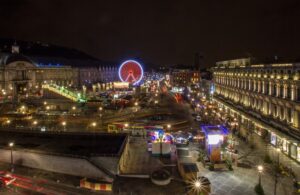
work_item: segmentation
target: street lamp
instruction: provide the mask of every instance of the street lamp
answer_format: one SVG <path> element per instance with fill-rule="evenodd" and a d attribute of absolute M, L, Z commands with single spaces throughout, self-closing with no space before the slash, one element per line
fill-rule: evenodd
<path fill-rule="evenodd" d="M 91 123 L 92 127 L 96 127 L 97 123 L 95 122 L 93 122 Z"/>
<path fill-rule="evenodd" d="M 34 120 L 32 124 L 34 125 L 37 125 L 38 122 L 35 120 L 35 122 Z"/>
<path fill-rule="evenodd" d="M 11 152 L 11 172 L 14 172 L 13 161 L 13 150 L 14 142 L 10 142 L 9 145 Z"/>
<path fill-rule="evenodd" d="M 167 125 L 168 130 L 170 130 L 171 126 L 172 125 L 168 124 Z"/>
<path fill-rule="evenodd" d="M 76 107 L 74 106 L 73 105 L 72 110 L 76 110 Z"/>
<path fill-rule="evenodd" d="M 200 189 L 201 185 L 201 183 L 198 179 L 197 181 L 195 181 L 194 185 L 196 189 Z"/>
<path fill-rule="evenodd" d="M 66 129 L 66 122 L 64 121 L 63 120 L 62 125 L 64 128 L 65 131 Z"/>
<path fill-rule="evenodd" d="M 259 185 L 261 185 L 261 174 L 263 170 L 263 166 L 261 165 L 260 164 L 257 168 L 259 173 Z"/>

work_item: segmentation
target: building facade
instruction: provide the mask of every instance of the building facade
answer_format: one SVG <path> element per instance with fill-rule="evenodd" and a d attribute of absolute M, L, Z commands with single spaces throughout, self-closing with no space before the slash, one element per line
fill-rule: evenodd
<path fill-rule="evenodd" d="M 78 68 L 79 74 L 79 85 L 90 85 L 96 83 L 105 83 L 117 81 L 119 80 L 118 73 L 118 68 L 115 66 L 97 66 L 95 67 L 84 67 Z"/>
<path fill-rule="evenodd" d="M 254 63 L 252 59 L 248 58 L 241 59 L 217 62 L 213 70 L 213 76 L 215 87 L 214 101 L 218 103 L 220 107 L 224 107 L 228 112 L 239 120 L 239 123 L 247 129 L 252 129 L 259 135 L 266 137 L 272 146 L 280 148 L 280 150 L 295 160 L 300 161 L 300 147 L 299 143 L 300 137 L 300 63 Z"/>
<path fill-rule="evenodd" d="M 198 84 L 200 81 L 200 72 L 196 70 L 184 69 L 172 69 L 171 72 L 170 76 L 171 78 L 171 83 L 173 86 L 180 87 L 184 87 L 188 85 L 194 84 Z"/>
<path fill-rule="evenodd" d="M 3 99 L 5 97 L 9 99 L 15 98 L 17 94 L 24 95 L 32 92 L 34 93 L 39 91 L 43 83 L 53 82 L 60 85 L 77 85 L 78 71 L 69 66 L 58 66 L 60 67 L 52 66 L 45 66 L 41 67 L 33 62 L 28 58 L 22 55 L 18 54 L 13 54 L 11 55 L 2 55 L 0 59 L 0 85 L 1 95 Z"/>
<path fill-rule="evenodd" d="M 27 56 L 20 54 L 18 49 L 13 49 L 14 53 L 0 53 L 0 100 L 8 100 L 17 99 L 18 96 L 41 93 L 42 84 L 56 84 L 60 86 L 65 86 L 79 88 L 81 89 L 83 85 L 89 87 L 96 83 L 107 83 L 120 80 L 118 78 L 118 68 L 113 66 L 90 65 L 88 60 L 85 65 L 79 66 L 74 59 L 74 64 L 65 64 L 63 60 L 61 60 L 61 64 L 55 57 L 39 58 Z M 49 61 L 53 61 L 58 63 L 49 63 Z M 41 63 L 41 59 L 45 61 L 44 63 Z M 72 62 L 71 58 L 68 62 Z"/>

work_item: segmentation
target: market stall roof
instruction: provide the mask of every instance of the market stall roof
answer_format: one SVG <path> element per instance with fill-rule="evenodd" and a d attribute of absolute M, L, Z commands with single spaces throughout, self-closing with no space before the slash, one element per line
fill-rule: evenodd
<path fill-rule="evenodd" d="M 201 129 L 207 137 L 207 135 L 227 135 L 229 132 L 227 128 L 221 125 L 213 126 L 215 125 L 201 125 Z"/>

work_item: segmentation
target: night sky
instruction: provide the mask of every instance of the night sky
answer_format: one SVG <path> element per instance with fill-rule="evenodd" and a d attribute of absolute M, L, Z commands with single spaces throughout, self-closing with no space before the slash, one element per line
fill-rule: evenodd
<path fill-rule="evenodd" d="M 158 1 L 130 0 L 117 1 L 113 0 L 87 0 L 77 1 L 57 0 L 0 0 L 0 37 L 34 41 L 40 41 L 79 49 L 102 60 L 120 61 L 127 58 L 139 58 L 145 62 L 160 65 L 185 64 L 193 64 L 195 52 L 200 52 L 204 57 L 203 65 L 211 66 L 218 60 L 228 59 L 252 55 L 260 57 L 277 56 L 292 58 L 300 57 L 300 0 L 294 0 L 177 0 L 162 0 Z"/>

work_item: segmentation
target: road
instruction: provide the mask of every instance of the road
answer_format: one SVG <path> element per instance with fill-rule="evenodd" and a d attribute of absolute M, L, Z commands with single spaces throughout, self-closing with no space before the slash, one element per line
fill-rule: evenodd
<path fill-rule="evenodd" d="M 104 194 L 108 195 L 107 194 L 106 192 L 93 192 L 89 190 L 84 189 L 69 185 L 62 183 L 55 182 L 50 180 L 38 178 L 33 178 L 28 176 L 24 176 L 19 174 L 15 174 L 9 173 L 13 177 L 17 179 L 4 189 L 2 189 L 1 194 L 29 194 L 36 195 L 40 194 L 49 195 L 71 195 L 92 194 L 99 194 L 97 195 Z M 26 168 L 21 168 L 24 169 Z"/>

